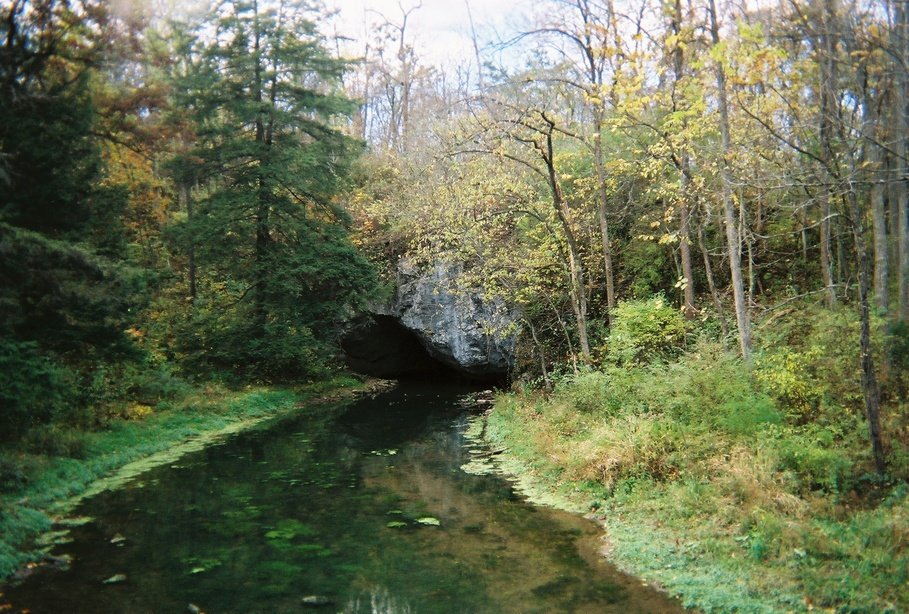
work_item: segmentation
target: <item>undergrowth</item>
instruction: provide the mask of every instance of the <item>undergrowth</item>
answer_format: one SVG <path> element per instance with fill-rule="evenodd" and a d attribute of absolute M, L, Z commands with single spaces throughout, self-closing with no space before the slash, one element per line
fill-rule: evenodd
<path fill-rule="evenodd" d="M 685 604 L 707 611 L 780 612 L 820 608 L 844 612 L 892 612 L 909 610 L 909 502 L 905 402 L 893 394 L 883 413 L 890 454 L 890 475 L 875 475 L 860 402 L 858 360 L 843 348 L 855 322 L 840 313 L 802 313 L 774 325 L 774 336 L 764 335 L 754 366 L 747 366 L 718 343 L 699 339 L 668 362 L 664 349 L 647 360 L 604 361 L 600 367 L 565 376 L 549 391 L 526 389 L 499 396 L 488 420 L 486 435 L 556 491 L 568 488 L 601 516 L 607 529 L 613 559 L 630 571 L 679 595 Z M 884 343 L 875 348 L 883 361 Z M 900 375 L 890 372 L 891 384 Z"/>

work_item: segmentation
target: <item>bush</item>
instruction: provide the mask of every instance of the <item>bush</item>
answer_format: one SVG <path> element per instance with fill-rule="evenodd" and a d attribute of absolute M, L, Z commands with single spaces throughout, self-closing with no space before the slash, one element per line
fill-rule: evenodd
<path fill-rule="evenodd" d="M 782 418 L 770 399 L 765 397 L 758 397 L 745 400 L 733 399 L 721 405 L 718 423 L 723 429 L 732 434 L 742 436 L 755 434 L 765 426 L 771 424 L 782 424 Z"/>
<path fill-rule="evenodd" d="M 37 426 L 30 430 L 23 439 L 23 447 L 31 453 L 74 458 L 85 458 L 87 451 L 85 434 L 66 425 L 55 424 Z"/>
<path fill-rule="evenodd" d="M 558 397 L 568 403 L 576 410 L 587 413 L 606 411 L 610 413 L 617 409 L 610 394 L 610 383 L 606 374 L 599 371 L 584 371 L 576 375 L 560 379 L 556 386 L 555 392 Z"/>
<path fill-rule="evenodd" d="M 33 426 L 47 423 L 65 411 L 75 395 L 72 383 L 73 377 L 70 372 L 40 353 L 36 344 L 0 338 L 0 372 L 2 376 L 0 383 L 0 439 L 13 440 Z"/>
<path fill-rule="evenodd" d="M 799 424 L 818 419 L 832 424 L 838 421 L 844 408 L 859 414 L 863 407 L 859 337 L 860 325 L 858 315 L 852 310 L 844 307 L 833 310 L 814 308 L 795 310 L 758 339 L 760 347 L 757 363 L 757 376 L 766 386 L 768 393 L 776 399 L 789 417 Z M 872 350 L 875 363 L 879 367 L 885 363 L 884 341 L 885 333 L 883 320 L 876 318 L 872 321 Z"/>
<path fill-rule="evenodd" d="M 887 350 L 892 369 L 896 374 L 897 384 L 900 389 L 896 392 L 905 398 L 905 392 L 909 383 L 909 323 L 905 322 L 895 322 L 890 325 L 887 343 Z"/>
<path fill-rule="evenodd" d="M 19 459 L 0 455 L 0 492 L 10 492 L 18 489 L 24 486 L 28 483 L 28 474 L 26 468 Z"/>
<path fill-rule="evenodd" d="M 662 295 L 647 299 L 621 302 L 614 310 L 614 321 L 607 343 L 608 357 L 612 362 L 622 365 L 647 363 L 657 359 L 668 360 L 678 355 L 684 347 L 689 325 L 680 312 L 668 305 Z"/>
<path fill-rule="evenodd" d="M 757 358 L 755 376 L 765 386 L 766 390 L 784 409 L 792 421 L 800 424 L 816 418 L 825 393 L 825 387 L 815 374 L 813 367 L 820 357 L 819 350 L 815 348 L 806 352 L 800 352 L 787 348 L 780 348 L 762 354 Z"/>
<path fill-rule="evenodd" d="M 795 430 L 785 429 L 776 431 L 778 438 L 777 448 L 781 469 L 792 471 L 799 479 L 804 490 L 820 489 L 835 493 L 842 492 L 853 469 L 853 455 L 849 450 L 845 449 L 840 437 L 835 433 L 825 428 L 811 426 Z"/>
<path fill-rule="evenodd" d="M 759 431 L 765 425 L 783 421 L 773 402 L 756 384 L 750 370 L 744 365 L 739 357 L 731 353 L 719 344 L 699 341 L 693 350 L 683 355 L 677 364 L 672 365 L 668 370 L 655 374 L 653 378 L 662 384 L 658 399 L 677 420 L 688 423 L 697 422 L 737 435 L 750 435 Z"/>

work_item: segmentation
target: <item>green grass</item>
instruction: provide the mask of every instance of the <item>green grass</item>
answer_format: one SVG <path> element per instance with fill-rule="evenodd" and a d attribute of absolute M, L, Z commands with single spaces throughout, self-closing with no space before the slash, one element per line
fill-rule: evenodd
<path fill-rule="evenodd" d="M 669 364 L 606 367 L 560 381 L 552 392 L 530 391 L 501 395 L 487 421 L 485 433 L 495 446 L 507 448 L 505 469 L 521 476 L 525 491 L 534 499 L 568 509 L 595 510 L 608 533 L 610 558 L 623 569 L 680 597 L 684 604 L 708 612 L 784 612 L 820 609 L 836 612 L 893 612 L 909 610 L 909 488 L 906 484 L 905 463 L 894 463 L 885 483 L 874 478 L 862 416 L 846 407 L 825 409 L 830 419 L 803 424 L 767 393 L 760 380 L 734 357 L 703 343 Z M 905 454 L 904 443 L 892 437 L 893 459 Z M 905 416 L 905 406 L 889 406 L 893 421 Z"/>
<path fill-rule="evenodd" d="M 0 579 L 7 577 L 23 564 L 41 555 L 30 544 L 37 535 L 50 529 L 53 515 L 65 512 L 80 496 L 106 486 L 100 480 L 129 465 L 175 448 L 193 441 L 202 442 L 221 431 L 239 429 L 263 419 L 298 411 L 301 403 L 342 390 L 362 387 L 362 382 L 350 376 L 341 376 L 330 380 L 295 388 L 255 388 L 235 392 L 213 384 L 197 389 L 175 401 L 162 402 L 148 414 L 133 420 L 115 420 L 103 430 L 95 432 L 59 431 L 67 444 L 59 449 L 79 452 L 76 458 L 24 451 L 10 448 L 0 451 Z M 44 445 L 58 451 L 52 434 L 42 436 Z M 142 471 L 143 465 L 135 464 L 130 474 Z"/>

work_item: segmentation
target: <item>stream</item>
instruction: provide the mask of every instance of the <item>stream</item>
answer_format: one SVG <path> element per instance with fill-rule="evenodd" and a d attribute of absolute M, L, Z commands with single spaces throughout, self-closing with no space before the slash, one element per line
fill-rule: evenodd
<path fill-rule="evenodd" d="M 306 412 L 234 436 L 221 443 L 144 473 L 121 489 L 102 493 L 81 503 L 73 514 L 91 519 L 71 529 L 53 553 L 72 557 L 70 569 L 41 568 L 20 585 L 4 587 L 4 597 L 17 613 L 160 613 L 343 612 L 347 613 L 682 612 L 677 602 L 614 569 L 599 555 L 601 530 L 596 524 L 578 516 L 525 503 L 506 480 L 496 475 L 471 475 L 460 468 L 472 459 L 464 436 L 470 414 L 464 406 L 465 387 L 413 384 L 352 402 L 339 419 L 336 412 Z"/>

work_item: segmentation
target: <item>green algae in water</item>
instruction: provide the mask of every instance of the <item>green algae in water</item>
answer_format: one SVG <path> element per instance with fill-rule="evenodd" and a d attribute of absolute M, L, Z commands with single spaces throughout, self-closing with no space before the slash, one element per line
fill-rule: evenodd
<path fill-rule="evenodd" d="M 526 505 L 498 476 L 471 476 L 458 469 L 464 461 L 460 418 L 454 419 L 455 395 L 437 398 L 437 389 L 426 394 L 382 395 L 364 403 L 335 425 L 321 416 L 285 420 L 268 429 L 236 436 L 218 446 L 183 456 L 178 467 L 161 466 L 142 478 L 149 486 L 103 492 L 76 510 L 97 520 L 71 530 L 76 541 L 60 548 L 80 562 L 69 572 L 44 572 L 4 593 L 15 608 L 43 612 L 122 611 L 185 611 L 189 602 L 208 612 L 299 612 L 305 595 L 325 595 L 344 612 L 403 611 L 439 613 L 490 612 L 611 611 L 614 577 L 588 565 L 578 553 L 576 527 L 584 526 L 582 539 L 597 536 L 595 526 L 575 517 Z M 624 603 L 613 611 L 670 612 L 674 606 L 660 595 L 656 606 Z M 100 581 L 120 573 L 130 580 L 99 590 Z M 117 532 L 130 537 L 126 548 L 115 548 L 107 542 Z M 440 413 L 428 413 L 429 403 L 440 405 Z M 291 479 L 310 483 L 290 486 Z"/>
<path fill-rule="evenodd" d="M 318 533 L 314 528 L 295 519 L 285 519 L 278 522 L 275 529 L 270 530 L 265 534 L 266 538 L 270 539 L 291 540 L 299 536 L 311 537 Z"/>

